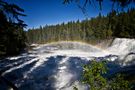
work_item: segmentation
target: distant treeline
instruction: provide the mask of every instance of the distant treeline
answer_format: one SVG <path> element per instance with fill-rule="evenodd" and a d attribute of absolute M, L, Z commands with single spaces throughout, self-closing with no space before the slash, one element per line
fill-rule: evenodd
<path fill-rule="evenodd" d="M 65 24 L 65 23 L 54 25 L 47 26 L 47 25 L 43 27 L 36 28 L 30 29 L 26 32 L 29 43 L 44 43 L 56 41 L 61 41 L 65 40 L 74 41 L 82 41 L 90 43 L 95 43 L 95 42 L 116 37 L 119 37 L 124 38 L 122 37 L 130 38 L 134 38 L 135 36 L 135 9 L 131 8 L 133 9 L 128 10 L 125 12 L 117 13 L 119 12 L 113 11 L 106 16 L 102 16 L 100 13 L 97 17 L 80 21 L 79 20 L 75 22 L 76 21 L 72 21 Z"/>

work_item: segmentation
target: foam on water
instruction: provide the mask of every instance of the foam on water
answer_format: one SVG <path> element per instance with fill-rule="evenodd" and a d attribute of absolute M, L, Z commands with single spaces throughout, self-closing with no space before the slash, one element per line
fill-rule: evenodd
<path fill-rule="evenodd" d="M 100 60 L 105 59 L 112 62 L 117 61 L 123 65 L 127 65 L 132 63 L 133 64 L 135 57 L 134 52 L 135 54 L 135 40 L 133 39 L 122 39 L 118 38 L 113 41 L 113 42 L 110 47 L 109 47 L 105 50 L 103 50 L 94 46 L 88 44 L 77 42 L 62 42 L 40 45 L 35 44 L 31 46 L 35 46 L 32 51 L 31 50 L 27 56 L 28 57 L 33 57 L 32 59 L 28 60 L 20 65 L 20 64 L 17 65 L 7 69 L 3 74 L 3 76 L 6 76 L 9 80 L 11 79 L 20 90 L 72 90 L 73 86 L 75 85 L 82 90 L 88 90 L 88 87 L 79 81 L 81 77 L 82 71 L 82 65 L 88 63 L 88 61 L 93 59 L 96 58 L 100 61 Z M 20 58 L 25 59 L 26 55 L 22 55 L 20 56 L 8 58 L 10 61 L 16 60 Z M 14 76 L 15 79 L 14 79 L 10 76 Z"/>
<path fill-rule="evenodd" d="M 131 63 L 134 64 L 135 62 L 135 39 L 130 39 L 124 38 L 120 39 L 122 38 L 118 38 L 114 39 L 114 40 L 111 46 L 106 49 L 108 51 L 114 55 L 118 55 L 119 57 L 119 62 L 123 64 L 124 65 L 126 65 L 130 63 L 131 65 Z"/>

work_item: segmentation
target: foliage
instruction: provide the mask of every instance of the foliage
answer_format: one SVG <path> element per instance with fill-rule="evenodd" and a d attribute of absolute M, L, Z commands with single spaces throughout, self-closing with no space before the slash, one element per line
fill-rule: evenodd
<path fill-rule="evenodd" d="M 75 23 L 75 21 L 71 21 L 65 24 L 65 23 L 54 25 L 47 26 L 49 25 L 47 25 L 42 27 L 41 25 L 39 28 L 28 29 L 27 35 L 29 43 L 44 43 L 56 41 L 64 41 L 62 40 L 69 41 L 81 41 L 89 43 L 98 43 L 104 40 L 116 37 L 122 37 L 131 38 L 135 38 L 135 18 L 134 20 L 135 13 L 135 9 L 131 9 L 126 12 L 121 13 L 117 14 L 116 11 L 114 11 L 110 13 L 106 16 L 104 16 L 100 15 L 94 18 L 88 19 L 81 21 L 77 20 Z"/>
<path fill-rule="evenodd" d="M 131 87 L 129 81 L 125 80 L 123 75 L 119 74 L 118 74 L 114 77 L 111 79 L 107 79 L 109 78 L 105 77 L 106 72 L 107 74 L 108 69 L 106 65 L 107 63 L 104 61 L 99 62 L 95 60 L 92 61 L 88 64 L 83 67 L 82 83 L 89 85 L 90 89 L 91 90 L 131 90 Z M 76 86 L 72 87 L 76 89 L 75 90 L 79 89 Z"/>
<path fill-rule="evenodd" d="M 22 9 L 18 6 L 14 4 L 8 4 L 8 3 L 1 0 L 0 1 L 0 38 L 1 36 L 0 41 L 0 56 L 7 55 L 13 55 L 19 53 L 25 46 L 25 42 L 26 38 L 25 33 L 23 30 L 23 29 L 26 25 L 23 21 L 19 19 L 19 16 L 26 16 L 20 12 L 23 12 L 23 9 Z"/>
<path fill-rule="evenodd" d="M 125 80 L 124 81 L 124 76 L 120 74 L 117 74 L 115 78 L 113 78 L 110 84 L 110 86 L 111 90 L 131 90 L 131 87 L 128 85 L 130 85 L 129 81 Z"/>
<path fill-rule="evenodd" d="M 100 63 L 94 60 L 91 62 L 90 63 L 90 64 L 84 66 L 83 71 L 83 73 L 82 78 L 83 76 L 82 81 L 84 83 L 90 85 L 90 90 L 103 90 L 106 86 L 107 83 L 106 78 L 105 79 L 102 75 L 106 73 L 107 69 L 106 65 L 105 67 L 105 62 L 100 62 Z"/>
<path fill-rule="evenodd" d="M 79 8 L 83 10 L 84 11 L 86 9 L 87 5 L 92 5 L 92 3 L 95 7 L 98 6 L 99 6 L 99 9 L 102 10 L 103 4 L 104 1 L 107 1 L 105 0 L 63 0 L 63 4 L 69 4 L 75 2 Z M 129 6 L 130 4 L 134 4 L 135 2 L 135 0 L 107 0 L 112 3 L 112 5 L 111 5 L 113 10 L 118 10 L 118 7 L 122 9 Z M 117 5 L 117 7 L 113 7 L 116 5 Z M 96 4 L 98 5 L 95 5 Z"/>

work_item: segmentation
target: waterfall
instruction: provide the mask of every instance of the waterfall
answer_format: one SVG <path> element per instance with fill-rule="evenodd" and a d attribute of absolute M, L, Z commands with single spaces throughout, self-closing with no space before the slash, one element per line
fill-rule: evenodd
<path fill-rule="evenodd" d="M 119 57 L 119 59 L 118 59 L 120 63 L 125 64 L 123 65 L 130 64 L 135 64 L 135 39 L 120 38 L 118 38 L 114 39 L 114 40 L 110 46 L 106 49 L 108 51 L 114 55 L 118 55 Z"/>
<path fill-rule="evenodd" d="M 111 68 L 111 73 L 121 70 L 121 66 L 123 65 L 127 65 L 135 64 L 135 39 L 117 38 L 115 39 L 114 39 L 110 46 L 109 43 L 111 42 L 106 42 L 109 46 L 104 49 L 103 50 L 101 46 L 94 46 L 89 44 L 78 42 L 65 41 L 53 43 L 43 44 L 42 45 L 32 44 L 33 48 L 32 50 L 25 54 L 20 55 L 16 57 L 8 57 L 7 60 L 3 60 L 0 64 L 0 70 L 4 69 L 5 70 L 2 76 L 6 76 L 6 78 L 14 82 L 15 85 L 21 90 L 50 90 L 72 90 L 73 86 L 75 85 L 81 89 L 82 90 L 88 90 L 88 87 L 79 82 L 82 72 L 82 64 L 86 64 L 87 63 L 94 58 L 96 58 L 96 60 L 107 60 L 111 62 L 111 64 L 109 64 Z M 134 70 L 134 68 L 128 68 L 126 69 Z M 118 66 L 117 64 L 119 64 L 119 68 Z"/>

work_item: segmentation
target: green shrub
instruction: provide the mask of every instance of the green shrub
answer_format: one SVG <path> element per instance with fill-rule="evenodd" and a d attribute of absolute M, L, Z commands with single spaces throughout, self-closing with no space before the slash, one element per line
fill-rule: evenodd
<path fill-rule="evenodd" d="M 104 74 L 105 74 L 107 70 L 107 67 L 105 67 L 105 62 L 98 62 L 94 60 L 93 61 L 83 67 L 83 73 L 82 82 L 86 84 L 90 85 L 90 90 L 102 90 L 104 87 L 105 89 L 105 87 L 107 83 L 106 79 L 101 75 Z"/>
<path fill-rule="evenodd" d="M 130 84 L 129 81 L 125 80 L 123 75 L 119 74 L 115 75 L 116 76 L 110 79 L 107 79 L 107 77 L 105 77 L 106 72 L 107 74 L 108 69 L 105 61 L 97 62 L 99 61 L 93 60 L 89 63 L 90 64 L 84 65 L 83 70 L 82 79 L 82 83 L 87 84 L 90 88 L 90 90 L 131 90 Z M 78 89 L 75 85 L 73 88 L 74 90 L 78 90 Z"/>

